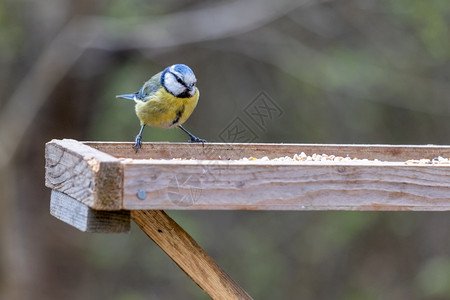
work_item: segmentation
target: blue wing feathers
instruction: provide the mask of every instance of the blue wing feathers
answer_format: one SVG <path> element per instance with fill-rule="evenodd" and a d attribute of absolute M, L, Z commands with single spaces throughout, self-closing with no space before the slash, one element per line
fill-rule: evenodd
<path fill-rule="evenodd" d="M 140 100 L 145 102 L 149 100 L 149 96 L 150 96 L 154 94 L 162 87 L 161 80 L 161 74 L 164 72 L 158 72 L 160 73 L 156 74 L 150 78 L 147 82 L 145 82 L 141 89 L 137 92 L 131 94 L 127 94 L 117 95 L 116 97 L 135 101 Z"/>

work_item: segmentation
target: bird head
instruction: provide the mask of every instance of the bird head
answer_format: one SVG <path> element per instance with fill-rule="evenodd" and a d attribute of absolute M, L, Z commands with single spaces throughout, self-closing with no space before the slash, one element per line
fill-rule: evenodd
<path fill-rule="evenodd" d="M 196 89 L 196 78 L 192 70 L 187 66 L 183 64 L 176 64 L 166 68 L 163 72 L 161 76 L 161 82 L 165 89 L 174 96 L 182 98 L 186 98 L 194 96 Z"/>

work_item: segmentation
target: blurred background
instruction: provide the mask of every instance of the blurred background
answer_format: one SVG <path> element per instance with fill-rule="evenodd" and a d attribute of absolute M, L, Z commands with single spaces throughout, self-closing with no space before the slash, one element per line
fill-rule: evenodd
<path fill-rule="evenodd" d="M 185 63 L 195 71 L 201 93 L 199 105 L 185 127 L 200 137 L 212 142 L 222 142 L 221 133 L 237 116 L 254 131 L 255 142 L 438 144 L 449 144 L 450 120 L 450 2 L 446 0 L 423 1 L 419 0 L 265 1 L 145 1 L 1 0 L 0 8 L 0 299 L 209 299 L 150 239 L 134 225 L 130 234 L 114 235 L 82 233 L 49 215 L 50 192 L 44 185 L 44 144 L 54 138 L 103 141 L 132 141 L 140 129 L 132 103 L 114 98 L 117 94 L 136 91 L 150 76 L 175 63 Z M 323 212 L 169 211 L 170 215 L 191 234 L 222 268 L 256 299 L 450 299 L 450 221 L 448 213 L 418 212 Z M 263 91 L 283 112 L 261 128 L 252 123 L 243 110 Z M 162 130 L 146 128 L 143 141 L 187 141 L 187 136 L 178 129 Z"/>

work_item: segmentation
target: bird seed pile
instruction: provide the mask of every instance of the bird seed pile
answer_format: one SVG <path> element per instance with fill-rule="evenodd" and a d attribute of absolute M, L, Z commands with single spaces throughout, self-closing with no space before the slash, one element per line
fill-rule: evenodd
<path fill-rule="evenodd" d="M 366 159 L 362 159 L 354 157 L 346 156 L 347 157 L 331 155 L 323 154 L 316 154 L 308 155 L 303 152 L 302 153 L 291 156 L 278 157 L 273 159 L 268 158 L 267 156 L 260 158 L 251 157 L 247 158 L 247 157 L 242 158 L 243 161 L 271 161 L 294 162 L 335 162 L 339 163 L 346 162 L 369 162 L 378 163 L 383 162 L 377 159 L 372 160 Z M 432 159 L 428 159 L 410 160 L 405 161 L 406 164 L 450 164 L 450 159 L 439 156 Z"/>
<path fill-rule="evenodd" d="M 308 155 L 303 152 L 299 154 L 294 154 L 291 158 L 291 156 L 278 157 L 272 159 L 266 156 L 261 158 L 249 157 L 245 157 L 238 160 L 238 161 L 261 162 L 267 161 L 268 162 L 306 162 L 349 163 L 357 163 L 361 162 L 366 163 L 385 163 L 386 161 L 375 159 L 362 159 L 354 157 L 346 156 L 339 156 L 323 154 L 316 154 Z M 450 158 L 446 158 L 440 156 L 430 159 L 414 159 L 403 161 L 405 164 L 428 165 L 450 165 Z M 173 158 L 168 160 L 183 161 L 193 161 L 196 159 L 190 158 Z M 122 159 L 123 161 L 128 162 L 132 162 L 132 159 Z M 153 160 L 153 158 L 149 158 L 149 160 Z"/>

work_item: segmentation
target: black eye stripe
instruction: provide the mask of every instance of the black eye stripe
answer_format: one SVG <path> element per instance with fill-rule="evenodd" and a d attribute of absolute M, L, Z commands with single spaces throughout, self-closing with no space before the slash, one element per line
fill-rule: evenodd
<path fill-rule="evenodd" d="M 184 87 L 187 87 L 186 83 L 178 76 L 174 73 L 170 72 L 176 79 L 178 83 L 182 84 Z"/>

